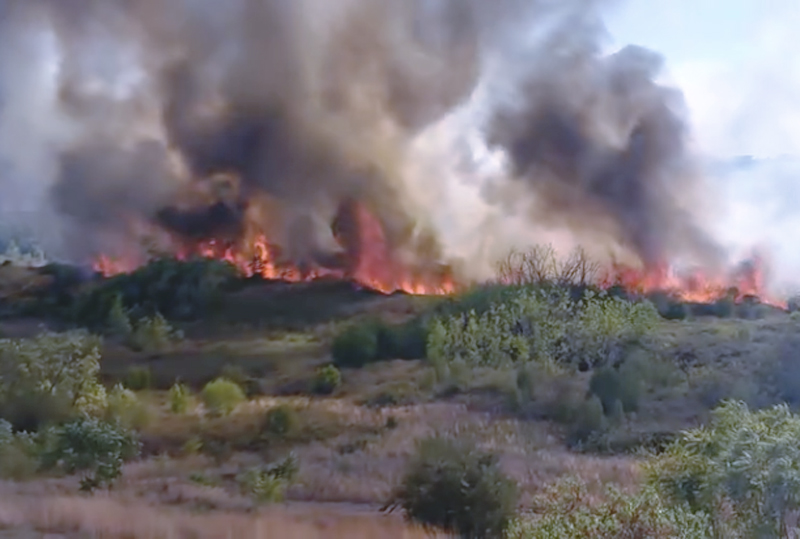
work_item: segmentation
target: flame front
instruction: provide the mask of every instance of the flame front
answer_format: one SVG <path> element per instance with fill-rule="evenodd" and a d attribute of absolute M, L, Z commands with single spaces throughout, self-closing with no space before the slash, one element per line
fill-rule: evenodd
<path fill-rule="evenodd" d="M 349 279 L 366 287 L 389 294 L 398 291 L 419 295 L 446 295 L 457 291 L 456 281 L 451 270 L 447 267 L 427 268 L 413 268 L 399 262 L 391 251 L 379 220 L 360 204 L 355 206 L 354 215 L 358 246 L 350 254 L 347 269 L 325 267 L 317 265 L 302 268 L 298 265 L 279 262 L 275 253 L 279 250 L 264 233 L 258 233 L 237 242 L 224 242 L 213 240 L 194 243 L 183 242 L 171 255 L 178 259 L 185 260 L 195 257 L 227 261 L 234 266 L 246 277 L 260 276 L 265 279 L 293 282 L 309 281 L 322 278 Z M 99 255 L 93 265 L 94 270 L 106 277 L 131 272 L 147 261 L 133 257 L 115 257 Z"/>

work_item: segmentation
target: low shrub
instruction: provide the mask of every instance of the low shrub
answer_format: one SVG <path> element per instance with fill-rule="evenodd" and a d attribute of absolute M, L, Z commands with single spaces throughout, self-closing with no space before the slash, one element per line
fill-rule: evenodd
<path fill-rule="evenodd" d="M 59 467 L 69 474 L 81 473 L 81 490 L 90 491 L 103 486 L 109 486 L 121 475 L 123 463 L 137 457 L 140 450 L 140 444 L 134 435 L 119 426 L 93 418 L 85 418 L 70 422 L 56 429 L 54 433 L 54 444 L 43 456 L 43 462 L 46 468 Z"/>
<path fill-rule="evenodd" d="M 624 413 L 637 412 L 643 387 L 642 381 L 639 377 L 631 364 L 626 363 L 620 368 L 604 367 L 595 371 L 590 380 L 590 392 L 599 398 L 606 416 L 611 416 L 619 401 Z"/>
<path fill-rule="evenodd" d="M 269 410 L 264 417 L 262 432 L 269 437 L 283 439 L 298 431 L 299 420 L 297 411 L 289 406 L 285 405 L 279 405 Z"/>
<path fill-rule="evenodd" d="M 532 513 L 514 522 L 508 532 L 507 539 L 563 539 L 628 538 L 669 539 L 679 537 L 685 539 L 711 539 L 715 537 L 708 517 L 702 513 L 693 513 L 684 506 L 671 504 L 651 488 L 631 496 L 612 488 L 607 489 L 604 502 L 596 503 L 584 484 L 571 478 L 552 485 L 534 499 Z"/>
<path fill-rule="evenodd" d="M 135 391 L 141 391 L 149 389 L 152 387 L 152 372 L 147 366 L 134 366 L 129 368 L 123 382 L 124 386 L 129 389 Z"/>
<path fill-rule="evenodd" d="M 422 441 L 408 466 L 401 484 L 395 492 L 389 507 L 399 506 L 405 510 L 407 517 L 425 526 L 436 527 L 465 538 L 490 538 L 501 537 L 514 516 L 518 499 L 518 486 L 502 472 L 494 455 L 480 451 L 469 443 L 442 438 L 430 438 Z"/>
<path fill-rule="evenodd" d="M 421 359 L 426 356 L 427 332 L 422 318 L 416 318 L 410 322 L 400 325 L 391 325 L 384 323 L 377 323 L 377 359 L 385 360 L 390 359 L 402 359 L 406 360 Z"/>
<path fill-rule="evenodd" d="M 363 324 L 350 327 L 336 337 L 333 342 L 331 351 L 334 364 L 341 368 L 359 368 L 377 359 L 378 355 L 378 338 L 376 326 L 372 324 Z"/>
<path fill-rule="evenodd" d="M 100 367 L 100 356 L 101 340 L 83 331 L 76 331 L 61 334 L 45 333 L 31 339 L 0 339 L 0 415 L 12 423 L 17 430 L 36 431 L 43 424 L 64 421 L 83 404 L 89 408 L 96 399 L 99 385 L 97 379 Z"/>
<path fill-rule="evenodd" d="M 175 383 L 170 389 L 168 395 L 169 408 L 172 413 L 177 414 L 185 414 L 189 409 L 192 397 L 190 389 L 185 384 Z"/>
<path fill-rule="evenodd" d="M 146 426 L 152 419 L 152 415 L 150 410 L 147 405 L 140 400 L 134 392 L 120 385 L 116 385 L 108 395 L 108 399 L 107 416 L 108 420 L 116 423 L 126 429 L 140 429 Z"/>
<path fill-rule="evenodd" d="M 298 472 L 298 464 L 295 455 L 291 453 L 288 457 L 276 463 L 266 466 L 253 468 L 239 475 L 237 479 L 243 493 L 249 496 L 258 504 L 271 503 L 277 503 L 283 501 L 286 490 L 294 480 Z"/>
<path fill-rule="evenodd" d="M 183 333 L 172 327 L 169 323 L 161 314 L 157 312 L 153 316 L 145 317 L 138 320 L 130 337 L 128 343 L 131 349 L 148 353 L 155 353 L 167 351 L 176 343 L 183 339 Z"/>
<path fill-rule="evenodd" d="M 341 384 L 341 372 L 333 365 L 327 365 L 317 369 L 312 385 L 312 392 L 319 395 L 331 395 Z"/>
<path fill-rule="evenodd" d="M 204 405 L 211 414 L 218 415 L 228 415 L 234 411 L 238 406 L 246 400 L 245 393 L 239 385 L 232 381 L 222 378 L 218 378 L 205 385 L 201 393 Z"/>
<path fill-rule="evenodd" d="M 581 446 L 588 443 L 591 443 L 594 438 L 598 437 L 604 433 L 608 426 L 604 412 L 603 405 L 598 397 L 592 396 L 584 401 L 574 412 L 569 429 L 568 437 L 568 441 L 571 446 Z"/>
<path fill-rule="evenodd" d="M 38 469 L 38 462 L 35 455 L 26 439 L 23 439 L 23 435 L 14 434 L 12 425 L 7 421 L 0 419 L 0 479 L 12 480 L 19 481 L 31 478 L 35 474 Z"/>

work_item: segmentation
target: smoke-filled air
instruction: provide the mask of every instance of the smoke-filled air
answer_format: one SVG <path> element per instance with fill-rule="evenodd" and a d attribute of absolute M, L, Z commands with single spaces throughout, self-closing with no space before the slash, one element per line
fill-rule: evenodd
<path fill-rule="evenodd" d="M 0 210 L 5 218 L 31 229 L 48 252 L 73 263 L 96 263 L 106 272 L 130 270 L 156 251 L 224 256 L 265 275 L 342 275 L 384 282 L 395 288 L 417 281 L 439 286 L 490 278 L 497 261 L 513 249 L 550 242 L 562 253 L 580 244 L 599 260 L 662 275 L 666 267 L 689 262 L 722 272 L 728 256 L 705 232 L 704 183 L 687 144 L 689 131 L 681 91 L 656 83 L 664 63 L 659 54 L 633 45 L 608 55 L 602 15 L 609 2 L 581 0 L 0 0 Z"/>

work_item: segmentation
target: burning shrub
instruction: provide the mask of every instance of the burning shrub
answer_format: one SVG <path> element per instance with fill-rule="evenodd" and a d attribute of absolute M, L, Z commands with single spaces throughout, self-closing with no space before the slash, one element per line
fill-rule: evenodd
<path fill-rule="evenodd" d="M 17 429 L 36 431 L 40 424 L 63 419 L 82 404 L 89 404 L 98 385 L 97 378 L 100 366 L 100 340 L 81 331 L 61 334 L 45 333 L 33 339 L 13 340 L 0 340 L 0 414 L 11 422 Z"/>
<path fill-rule="evenodd" d="M 478 450 L 472 444 L 443 438 L 430 438 L 422 441 L 410 463 L 400 486 L 395 493 L 389 506 L 400 506 L 405 510 L 408 517 L 424 525 L 438 527 L 464 538 L 485 538 L 502 537 L 515 513 L 518 497 L 518 486 L 502 472 L 496 456 Z"/>
<path fill-rule="evenodd" d="M 375 361 L 378 356 L 378 332 L 375 324 L 369 323 L 349 327 L 335 338 L 331 351 L 334 364 L 339 367 L 359 368 L 370 362 Z"/>
<path fill-rule="evenodd" d="M 231 286 L 238 276 L 236 268 L 226 262 L 204 259 L 185 261 L 164 258 L 156 260 L 129 274 L 120 274 L 90 287 L 76 298 L 74 309 L 74 318 L 79 324 L 94 328 L 106 327 L 111 313 L 119 297 L 124 309 L 135 319 L 160 313 L 171 319 L 194 319 L 203 315 L 220 302 L 222 292 Z"/>

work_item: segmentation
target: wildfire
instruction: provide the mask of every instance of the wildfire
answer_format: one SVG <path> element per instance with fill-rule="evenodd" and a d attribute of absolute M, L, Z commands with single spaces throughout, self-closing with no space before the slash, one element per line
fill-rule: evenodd
<path fill-rule="evenodd" d="M 680 301 L 698 303 L 711 303 L 727 297 L 739 302 L 748 297 L 754 297 L 765 303 L 778 307 L 785 308 L 785 302 L 778 301 L 769 297 L 766 290 L 762 257 L 756 254 L 725 275 L 713 276 L 701 270 L 678 272 L 664 263 L 649 269 L 638 269 L 615 264 L 601 275 L 600 286 L 604 288 L 619 286 L 629 292 L 647 294 L 659 292 L 664 293 Z"/>
<path fill-rule="evenodd" d="M 400 263 L 391 252 L 380 222 L 361 205 L 355 205 L 353 213 L 353 227 L 345 244 L 348 259 L 345 268 L 290 264 L 279 261 L 279 248 L 270 241 L 266 234 L 258 233 L 245 240 L 237 242 L 222 242 L 215 240 L 181 245 L 175 249 L 174 257 L 181 260 L 197 257 L 226 261 L 235 266 L 246 277 L 260 276 L 265 279 L 292 282 L 301 282 L 324 278 L 349 279 L 365 287 L 389 294 L 398 291 L 420 295 L 446 295 L 456 291 L 456 281 L 448 268 L 426 269 L 413 269 Z M 114 258 L 101 254 L 93 265 L 94 270 L 106 277 L 131 272 L 144 262 L 131 258 Z"/>

